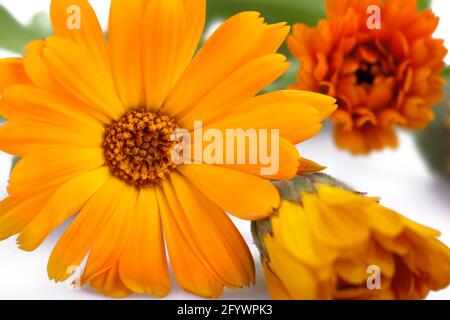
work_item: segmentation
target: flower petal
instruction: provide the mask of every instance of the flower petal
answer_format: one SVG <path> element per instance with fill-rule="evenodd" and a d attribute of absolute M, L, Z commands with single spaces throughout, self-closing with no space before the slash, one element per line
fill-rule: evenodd
<path fill-rule="evenodd" d="M 23 60 L 20 58 L 8 58 L 4 59 L 0 59 L 0 96 L 4 89 L 10 86 L 18 84 L 29 84 L 30 80 L 26 74 L 23 65 Z"/>
<path fill-rule="evenodd" d="M 7 153 L 23 157 L 32 153 L 55 147 L 64 147 L 68 148 L 72 147 L 93 148 L 101 146 L 102 140 L 102 134 L 97 134 L 89 133 L 83 130 L 79 130 L 67 129 L 63 127 L 51 124 L 27 121 L 13 121 L 5 124 L 0 127 L 0 148 Z"/>
<path fill-rule="evenodd" d="M 292 300 L 292 299 L 284 286 L 278 277 L 270 270 L 270 269 L 266 262 L 263 266 L 264 275 L 267 287 L 272 299 L 277 300 Z"/>
<path fill-rule="evenodd" d="M 83 206 L 90 198 L 94 193 L 100 189 L 110 176 L 108 168 L 103 167 L 72 179 L 60 187 L 52 196 L 41 211 L 22 231 L 18 239 L 19 247 L 24 250 L 31 251 L 35 249 L 42 243 L 46 236 L 62 223 L 81 210 Z M 78 196 L 74 197 L 75 193 Z"/>
<path fill-rule="evenodd" d="M 315 135 L 322 127 L 320 123 L 324 118 L 316 108 L 300 97 L 296 100 L 288 93 L 281 91 L 257 96 L 235 107 L 233 111 L 227 114 L 222 118 L 209 125 L 212 128 L 224 129 L 227 128 L 241 128 L 246 129 L 250 128 L 261 129 L 280 129 L 280 136 L 286 138 L 290 141 L 295 144 L 299 143 L 308 139 Z M 330 106 L 334 105 L 331 102 Z"/>
<path fill-rule="evenodd" d="M 98 234 L 95 238 L 90 249 L 89 255 L 85 270 L 82 276 L 82 283 L 89 281 L 98 275 L 109 269 L 118 263 L 129 237 L 131 228 L 131 223 L 130 214 L 135 212 L 137 196 L 137 190 L 133 187 L 129 185 L 125 185 L 120 196 L 120 201 L 117 208 L 108 220 L 102 227 Z"/>
<path fill-rule="evenodd" d="M 215 205 L 202 195 L 197 189 L 187 182 L 185 178 L 177 173 L 173 173 L 170 178 L 170 183 L 163 184 L 164 192 L 174 215 L 178 223 L 181 230 L 194 249 L 205 262 L 214 274 L 222 283 L 228 287 L 240 287 L 254 283 L 254 267 L 252 258 L 248 247 L 236 228 L 223 210 Z"/>
<path fill-rule="evenodd" d="M 306 300 L 319 298 L 319 283 L 311 269 L 308 268 L 297 260 L 282 247 L 278 245 L 274 239 L 267 235 L 264 240 L 268 251 L 271 252 L 269 266 L 279 277 L 282 283 L 289 283 L 289 287 L 286 289 L 289 295 L 295 297 L 299 297 Z"/>
<path fill-rule="evenodd" d="M 150 2 L 145 11 L 143 26 L 144 39 L 143 48 L 143 65 L 146 96 L 146 106 L 152 110 L 156 110 L 162 107 L 164 101 L 168 93 L 183 71 L 180 60 L 184 62 L 185 57 L 180 56 L 180 51 L 183 46 L 183 30 L 189 27 L 186 23 L 186 18 L 181 0 L 156 0 Z"/>
<path fill-rule="evenodd" d="M 56 281 L 64 281 L 69 277 L 68 268 L 72 266 L 79 266 L 93 244 L 97 236 L 114 214 L 123 198 L 122 194 L 126 187 L 124 183 L 113 176 L 98 190 L 86 204 L 81 211 L 59 239 L 50 256 L 47 269 L 49 278 Z"/>
<path fill-rule="evenodd" d="M 180 229 L 163 191 L 158 187 L 157 192 L 158 202 L 161 213 L 166 241 L 172 269 L 176 279 L 182 289 L 204 297 L 218 297 L 222 293 L 223 285 L 214 277 L 209 269 L 205 265 L 184 235 Z"/>
<path fill-rule="evenodd" d="M 221 208 L 242 219 L 254 220 L 262 218 L 271 214 L 274 208 L 278 207 L 280 199 L 278 192 L 269 182 L 261 178 L 242 172 L 227 168 L 212 165 L 195 164 L 180 166 L 178 170 L 194 185 L 203 193 Z"/>
<path fill-rule="evenodd" d="M 70 128 L 82 128 L 87 131 L 102 134 L 104 131 L 104 123 L 95 115 L 91 116 L 92 113 L 83 105 L 73 100 L 68 100 L 64 97 L 60 97 L 52 93 L 36 88 L 28 86 L 19 85 L 10 87 L 5 90 L 0 105 L 0 113 L 9 120 L 23 120 L 23 119 L 43 122 L 47 122 Z M 109 122 L 109 118 L 103 117 L 103 120 Z"/>
<path fill-rule="evenodd" d="M 85 103 L 99 112 L 111 118 L 116 119 L 122 115 L 125 110 L 116 94 L 115 87 L 111 75 L 105 75 L 100 72 L 97 64 L 93 58 L 82 51 L 80 46 L 71 41 L 61 37 L 53 36 L 47 39 L 45 48 L 43 54 L 46 62 L 52 75 L 66 90 Z"/>
<path fill-rule="evenodd" d="M 106 42 L 104 38 L 103 32 L 93 9 L 87 0 L 52 0 L 50 8 L 50 16 L 54 31 L 56 35 L 60 36 L 72 41 L 78 45 L 86 55 L 90 57 L 96 67 L 96 71 L 104 76 L 111 76 L 109 56 Z M 79 52 L 73 52 L 78 54 Z M 83 69 L 83 71 L 88 71 Z"/>
<path fill-rule="evenodd" d="M 120 277 L 118 266 L 114 264 L 114 266 L 94 277 L 90 282 L 91 287 L 103 294 L 115 298 L 125 298 L 133 293 L 123 282 Z"/>
<path fill-rule="evenodd" d="M 113 0 L 111 4 L 109 26 L 109 35 L 110 53 L 115 85 L 119 96 L 125 108 L 137 107 L 145 105 L 145 95 L 143 81 L 142 50 L 143 34 L 142 36 L 143 19 L 146 5 L 151 1 L 147 0 L 137 0 L 133 1 Z"/>
<path fill-rule="evenodd" d="M 133 291 L 142 294 L 151 294 L 157 297 L 163 297 L 170 291 L 170 282 L 163 235 L 160 214 L 157 201 L 155 188 L 149 187 L 140 190 L 136 206 L 136 211 L 130 219 L 132 219 L 131 231 L 128 242 L 120 259 L 119 266 L 120 277 L 127 287 Z"/>
<path fill-rule="evenodd" d="M 52 148 L 33 153 L 21 159 L 12 170 L 8 191 L 10 195 L 30 195 L 49 188 L 60 185 L 72 178 L 89 171 L 96 169 L 104 164 L 103 150 L 100 148 Z"/>
<path fill-rule="evenodd" d="M 29 196 L 11 196 L 0 202 L 0 240 L 6 239 L 15 234 L 21 232 L 26 225 L 34 218 L 45 205 L 55 191 L 54 187 L 49 189 Z"/>
<path fill-rule="evenodd" d="M 170 93 L 163 109 L 168 113 L 175 116 L 192 108 L 195 103 L 218 84 L 222 80 L 244 64 L 258 57 L 274 53 L 282 43 L 289 29 L 283 25 L 278 24 L 270 26 L 265 25 L 257 12 L 243 12 L 232 17 L 223 23 L 206 42 L 196 55 L 194 59 Z"/>
<path fill-rule="evenodd" d="M 288 68 L 289 64 L 284 56 L 280 54 L 271 54 L 254 59 L 243 65 L 219 82 L 187 112 L 178 116 L 178 121 L 183 128 L 190 130 L 194 128 L 194 121 L 201 120 L 208 123 L 221 117 L 228 113 L 231 109 L 241 102 L 254 96 L 264 88 L 281 76 Z"/>

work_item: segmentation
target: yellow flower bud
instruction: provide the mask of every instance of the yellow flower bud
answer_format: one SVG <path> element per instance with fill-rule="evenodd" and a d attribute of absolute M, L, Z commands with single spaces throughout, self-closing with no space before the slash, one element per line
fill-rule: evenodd
<path fill-rule="evenodd" d="M 329 176 L 321 174 L 298 176 L 292 181 L 275 183 L 284 199 L 280 207 L 271 218 L 251 223 L 256 243 L 260 250 L 266 282 L 271 296 L 275 299 L 424 299 L 430 291 L 441 290 L 450 284 L 450 250 L 438 240 L 439 232 L 419 224 L 379 204 L 378 199 L 364 196 Z"/>

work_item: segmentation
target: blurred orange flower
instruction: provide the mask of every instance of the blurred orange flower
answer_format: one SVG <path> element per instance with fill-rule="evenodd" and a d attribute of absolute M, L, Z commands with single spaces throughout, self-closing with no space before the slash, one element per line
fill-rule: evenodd
<path fill-rule="evenodd" d="M 442 40 L 431 38 L 438 24 L 438 18 L 429 10 L 418 12 L 416 0 L 389 0 L 385 1 L 369 0 L 326 0 L 327 19 L 320 21 L 315 29 L 300 23 L 294 26 L 293 33 L 288 40 L 290 51 L 301 61 L 302 65 L 295 88 L 306 89 L 328 94 L 338 99 L 339 108 L 331 118 L 335 123 L 335 139 L 338 146 L 354 153 L 367 153 L 373 150 L 397 146 L 397 141 L 393 126 L 398 125 L 412 129 L 425 128 L 434 117 L 432 107 L 442 99 L 444 79 L 438 75 L 445 65 L 443 59 L 447 52 Z"/>

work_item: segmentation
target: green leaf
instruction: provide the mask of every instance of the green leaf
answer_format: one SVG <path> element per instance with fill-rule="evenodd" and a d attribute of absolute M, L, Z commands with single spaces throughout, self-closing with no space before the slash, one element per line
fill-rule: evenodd
<path fill-rule="evenodd" d="M 415 139 L 421 153 L 427 163 L 432 170 L 438 174 L 450 180 L 450 67 L 448 66 L 442 71 L 441 75 L 445 78 L 447 82 L 445 86 L 445 97 L 443 101 L 434 108 L 436 116 L 435 120 L 424 130 L 415 134 Z"/>
<path fill-rule="evenodd" d="M 225 19 L 241 11 L 259 11 L 265 19 L 270 23 L 285 22 L 291 25 L 299 22 L 311 25 L 315 25 L 318 20 L 325 17 L 324 0 L 238 0 L 214 0 L 208 1 L 207 12 L 207 18 L 209 22 Z"/>
<path fill-rule="evenodd" d="M 48 16 L 46 13 L 39 13 L 33 17 L 32 22 L 27 26 L 20 24 L 4 7 L 0 5 L 0 48 L 8 50 L 19 54 L 23 53 L 24 48 L 28 42 L 32 41 L 32 40 L 45 37 L 51 33 L 51 29 Z"/>
<path fill-rule="evenodd" d="M 433 1 L 429 0 L 418 0 L 417 5 L 418 9 L 423 10 L 431 7 L 431 2 Z"/>

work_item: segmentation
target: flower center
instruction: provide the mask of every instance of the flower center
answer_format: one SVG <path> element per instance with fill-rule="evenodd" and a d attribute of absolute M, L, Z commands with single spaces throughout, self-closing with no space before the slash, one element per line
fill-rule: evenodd
<path fill-rule="evenodd" d="M 103 145 L 106 163 L 113 175 L 137 187 L 141 187 L 158 184 L 168 175 L 174 170 L 176 166 L 173 162 L 172 157 L 173 148 L 180 142 L 173 139 L 174 131 L 179 128 L 169 116 L 156 112 L 149 112 L 142 108 L 128 111 L 118 120 L 113 122 L 105 127 L 104 141 Z"/>
<path fill-rule="evenodd" d="M 364 64 L 356 71 L 357 83 L 358 84 L 365 84 L 372 85 L 376 76 L 377 76 L 376 70 L 378 70 L 378 66 L 369 64 Z"/>

